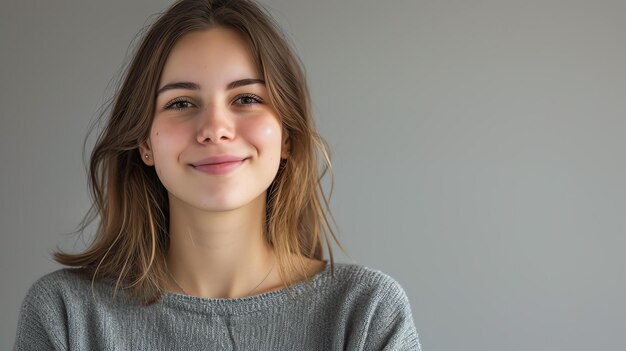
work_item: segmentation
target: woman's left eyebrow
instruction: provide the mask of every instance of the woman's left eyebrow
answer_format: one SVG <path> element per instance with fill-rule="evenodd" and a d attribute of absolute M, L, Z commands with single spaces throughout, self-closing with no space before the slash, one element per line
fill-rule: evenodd
<path fill-rule="evenodd" d="M 231 90 L 238 87 L 247 85 L 256 84 L 265 84 L 265 81 L 261 79 L 251 78 L 246 78 L 248 79 L 243 79 L 232 82 L 227 85 L 227 90 Z"/>

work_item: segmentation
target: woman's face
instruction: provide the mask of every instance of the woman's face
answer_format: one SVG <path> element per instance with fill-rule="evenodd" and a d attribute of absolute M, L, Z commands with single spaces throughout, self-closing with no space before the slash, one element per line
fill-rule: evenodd
<path fill-rule="evenodd" d="M 262 79 L 257 71 L 248 46 L 238 33 L 226 28 L 217 27 L 208 30 L 190 33 L 179 40 L 168 57 L 159 82 L 153 122 L 148 139 L 140 148 L 142 158 L 146 164 L 154 166 L 160 180 L 169 193 L 170 200 L 182 202 L 204 211 L 225 211 L 239 208 L 257 199 L 265 201 L 265 192 L 276 176 L 280 160 L 287 157 L 288 144 L 277 115 L 269 104 L 269 95 Z"/>

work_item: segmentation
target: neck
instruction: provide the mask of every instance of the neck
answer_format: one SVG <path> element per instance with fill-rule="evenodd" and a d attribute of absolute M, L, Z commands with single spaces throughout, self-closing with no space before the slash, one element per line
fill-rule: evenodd
<path fill-rule="evenodd" d="M 263 291 L 269 286 L 275 286 L 278 278 L 277 269 L 273 266 L 276 260 L 271 247 L 264 238 L 263 229 L 265 214 L 265 197 L 261 196 L 244 207 L 229 211 L 217 212 L 206 212 L 186 205 L 170 196 L 170 244 L 166 260 L 169 271 L 173 278 L 170 289 L 197 296 L 216 298 L 231 298 L 247 296 L 263 280 L 257 291 Z M 179 288 L 173 281 L 179 282 Z"/>

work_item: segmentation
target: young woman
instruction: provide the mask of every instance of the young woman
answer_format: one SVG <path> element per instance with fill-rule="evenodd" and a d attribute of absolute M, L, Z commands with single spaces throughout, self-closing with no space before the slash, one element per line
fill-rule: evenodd
<path fill-rule="evenodd" d="M 329 234 L 336 240 L 326 215 L 328 203 L 321 187 L 318 160 L 326 163 L 323 174 L 331 166 L 325 142 L 315 131 L 304 74 L 298 61 L 273 21 L 259 5 L 247 0 L 180 0 L 159 17 L 147 32 L 125 74 L 110 115 L 91 155 L 90 178 L 94 204 L 83 225 L 99 216 L 99 227 L 94 241 L 86 251 L 78 254 L 56 253 L 55 260 L 70 267 L 46 275 L 33 284 L 22 305 L 15 350 L 382 350 L 419 350 L 419 344 L 407 296 L 397 281 L 381 272 L 358 265 L 333 263 Z M 331 262 L 323 259 L 322 235 L 326 242 Z"/>

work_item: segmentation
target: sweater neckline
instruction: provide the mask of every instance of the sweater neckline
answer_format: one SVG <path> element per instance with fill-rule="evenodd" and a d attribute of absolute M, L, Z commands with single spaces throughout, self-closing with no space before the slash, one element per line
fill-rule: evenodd
<path fill-rule="evenodd" d="M 255 295 L 236 298 L 207 298 L 167 291 L 162 294 L 162 303 L 169 305 L 177 305 L 184 308 L 192 310 L 203 309 L 210 309 L 214 312 L 220 313 L 236 314 L 247 313 L 279 304 L 283 304 L 291 297 L 299 296 L 308 291 L 316 289 L 325 279 L 331 272 L 330 265 L 328 260 L 323 260 L 325 263 L 324 269 L 311 277 L 309 283 L 305 280 L 300 281 L 292 285 L 288 288 L 283 288 Z M 338 264 L 335 262 L 335 269 Z"/>

